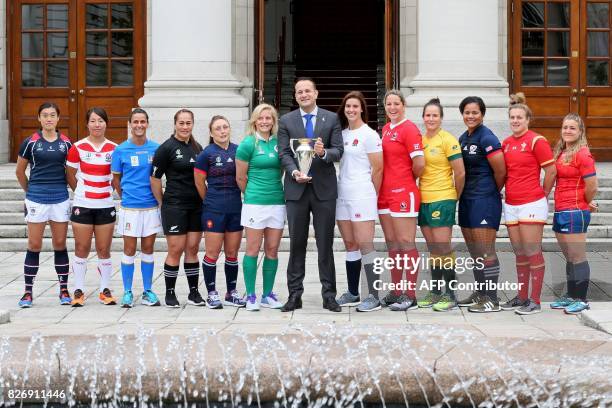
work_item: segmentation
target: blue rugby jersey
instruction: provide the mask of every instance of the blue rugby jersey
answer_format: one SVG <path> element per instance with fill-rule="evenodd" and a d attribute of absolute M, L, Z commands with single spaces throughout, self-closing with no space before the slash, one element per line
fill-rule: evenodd
<path fill-rule="evenodd" d="M 200 172 L 205 173 L 208 187 L 207 191 L 203 204 L 203 210 L 224 213 L 237 213 L 241 212 L 241 193 L 236 181 L 236 167 L 235 165 L 237 146 L 236 144 L 230 143 L 227 150 L 213 143 L 206 147 L 198 156 L 196 160 L 195 169 Z"/>
<path fill-rule="evenodd" d="M 490 129 L 483 125 L 479 125 L 470 136 L 467 131 L 462 134 L 459 139 L 465 168 L 465 186 L 460 199 L 475 199 L 493 196 L 499 197 L 500 195 L 496 185 L 492 169 L 486 157 L 496 154 L 501 154 L 501 144 L 499 140 Z"/>

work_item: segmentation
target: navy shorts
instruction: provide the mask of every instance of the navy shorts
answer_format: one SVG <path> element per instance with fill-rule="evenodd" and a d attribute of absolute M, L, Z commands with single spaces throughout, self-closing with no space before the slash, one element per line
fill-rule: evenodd
<path fill-rule="evenodd" d="M 586 210 L 569 210 L 565 211 L 559 211 L 554 213 L 553 222 L 553 231 L 558 233 L 567 234 L 586 233 L 590 223 L 591 215 L 590 211 Z"/>
<path fill-rule="evenodd" d="M 458 208 L 459 222 L 460 227 L 469 228 L 489 228 L 499 230 L 502 211 L 502 206 L 501 197 L 487 197 L 475 199 L 460 199 Z"/>
<path fill-rule="evenodd" d="M 241 212 L 233 213 L 224 213 L 209 211 L 203 211 L 201 221 L 202 219 L 202 228 L 204 232 L 210 232 L 221 233 L 242 231 L 244 227 L 241 224 Z"/>

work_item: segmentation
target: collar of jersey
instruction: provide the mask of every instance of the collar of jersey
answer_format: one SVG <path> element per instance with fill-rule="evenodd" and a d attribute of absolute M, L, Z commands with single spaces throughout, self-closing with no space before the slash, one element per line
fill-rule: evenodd
<path fill-rule="evenodd" d="M 255 135 L 256 139 L 266 142 L 268 142 L 272 139 L 277 137 L 275 136 L 277 135 L 271 134 L 268 140 L 264 139 L 258 132 L 255 132 Z"/>
<path fill-rule="evenodd" d="M 399 126 L 404 123 L 404 122 L 408 120 L 408 118 L 405 118 L 396 124 L 394 124 L 390 123 L 390 129 L 394 129 L 395 127 Z"/>

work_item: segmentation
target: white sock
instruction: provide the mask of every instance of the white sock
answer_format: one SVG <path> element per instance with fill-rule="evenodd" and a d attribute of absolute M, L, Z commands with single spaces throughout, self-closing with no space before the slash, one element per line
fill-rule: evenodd
<path fill-rule="evenodd" d="M 73 259 L 72 265 L 71 265 L 74 276 L 74 290 L 79 289 L 85 292 L 85 278 L 87 267 L 87 259 L 74 256 Z"/>
<path fill-rule="evenodd" d="M 109 288 L 110 281 L 112 273 L 112 262 L 110 258 L 106 259 L 98 259 L 98 269 L 100 276 L 100 292 L 102 292 L 104 288 Z"/>

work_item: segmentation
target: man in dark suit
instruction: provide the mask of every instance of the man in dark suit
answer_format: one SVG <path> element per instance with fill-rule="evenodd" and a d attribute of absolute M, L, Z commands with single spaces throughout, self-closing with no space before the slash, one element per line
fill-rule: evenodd
<path fill-rule="evenodd" d="M 290 240 L 290 254 L 287 273 L 289 297 L 281 311 L 291 311 L 302 307 L 301 297 L 304 290 L 305 262 L 310 216 L 312 211 L 318 257 L 319 276 L 322 286 L 323 308 L 339 313 L 341 309 L 336 300 L 336 280 L 333 253 L 333 245 L 337 191 L 337 182 L 334 162 L 339 161 L 343 153 L 343 142 L 340 124 L 336 114 L 316 106 L 317 92 L 315 82 L 309 78 L 299 78 L 295 85 L 295 97 L 300 108 L 280 117 L 279 121 L 278 142 L 280 159 L 285 171 L 284 185 Z M 303 174 L 299 169 L 290 145 L 291 139 L 306 138 L 314 139 L 314 156 L 309 174 Z"/>

